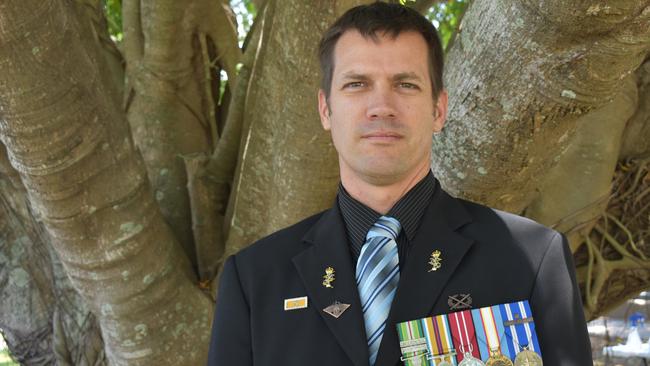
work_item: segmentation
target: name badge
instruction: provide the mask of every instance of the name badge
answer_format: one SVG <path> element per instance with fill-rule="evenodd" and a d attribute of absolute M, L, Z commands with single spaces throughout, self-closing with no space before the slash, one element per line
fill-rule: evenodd
<path fill-rule="evenodd" d="M 300 297 L 285 299 L 284 302 L 284 310 L 287 311 L 295 310 L 300 309 L 307 308 L 308 304 L 308 300 L 307 296 L 302 296 L 304 297 Z"/>

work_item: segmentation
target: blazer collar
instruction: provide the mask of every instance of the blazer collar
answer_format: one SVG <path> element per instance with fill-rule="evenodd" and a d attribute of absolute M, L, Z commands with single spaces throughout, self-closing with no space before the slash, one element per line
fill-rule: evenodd
<path fill-rule="evenodd" d="M 308 231 L 303 240 L 312 244 L 292 259 L 294 263 L 311 299 L 310 299 L 334 336 L 351 360 L 355 366 L 368 366 L 369 362 L 368 348 L 366 341 L 365 328 L 350 252 L 346 231 L 338 205 L 335 203 L 332 209 L 326 211 L 312 228 Z M 323 309 L 336 301 L 351 305 L 348 309 L 340 315 L 338 319 L 326 313 Z M 333 267 L 335 279 L 332 283 L 333 288 L 328 288 L 323 285 L 323 277 L 327 267 Z"/>
<path fill-rule="evenodd" d="M 431 316 L 431 312 L 447 283 L 465 255 L 474 242 L 455 231 L 471 221 L 471 217 L 458 200 L 450 196 L 442 190 L 439 183 L 430 204 L 425 212 L 415 237 L 411 245 L 410 250 L 400 277 L 399 287 L 393 302 L 386 329 L 382 339 L 377 360 L 376 366 L 394 366 L 400 359 L 401 354 L 395 323 Z M 435 271 L 430 271 L 432 266 L 428 262 L 434 250 L 439 250 L 441 254 L 441 267 Z"/>

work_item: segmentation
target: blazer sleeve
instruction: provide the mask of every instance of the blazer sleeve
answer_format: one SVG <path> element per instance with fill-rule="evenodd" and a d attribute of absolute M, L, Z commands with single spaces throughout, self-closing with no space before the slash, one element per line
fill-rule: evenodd
<path fill-rule="evenodd" d="M 566 239 L 563 234 L 556 233 L 547 249 L 539 268 L 530 301 L 544 364 L 558 366 L 593 366 L 591 347 L 584 314 L 580 292 L 576 279 L 575 268 L 572 255 Z"/>
<path fill-rule="evenodd" d="M 208 366 L 243 365 L 253 365 L 250 326 L 250 307 L 243 292 L 237 268 L 235 256 L 230 256 L 225 263 L 222 274 L 217 295 L 217 299 L 208 358 Z"/>

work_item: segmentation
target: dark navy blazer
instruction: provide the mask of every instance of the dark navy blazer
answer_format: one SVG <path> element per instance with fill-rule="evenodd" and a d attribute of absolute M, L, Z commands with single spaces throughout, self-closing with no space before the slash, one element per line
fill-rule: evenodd
<path fill-rule="evenodd" d="M 402 364 L 395 323 L 451 312 L 448 297 L 459 294 L 470 294 L 475 308 L 527 299 L 531 306 L 544 364 L 548 366 L 592 366 L 591 350 L 571 253 L 563 235 L 528 219 L 449 196 L 437 182 L 437 188 L 424 215 L 401 273 L 399 285 L 380 347 L 376 366 L 391 366 Z M 260 240 L 226 260 L 221 278 L 212 333 L 208 366 L 241 365 L 269 366 L 340 365 L 368 366 L 368 352 L 363 320 L 345 227 L 337 204 L 332 208 Z M 308 296 L 308 308 L 284 311 L 284 299 Z M 322 310 L 336 301 L 352 305 L 337 319 Z M 434 249 L 441 252 L 442 266 L 439 270 L 430 272 L 429 258 Z M 323 287 L 323 276 L 327 267 L 336 269 L 332 288 Z"/>

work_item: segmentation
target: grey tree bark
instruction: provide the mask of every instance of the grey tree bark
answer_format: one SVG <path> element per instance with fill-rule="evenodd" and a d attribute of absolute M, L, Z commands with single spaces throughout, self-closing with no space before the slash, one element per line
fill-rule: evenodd
<path fill-rule="evenodd" d="M 56 1 L 12 2 L 0 3 L 0 65 L 4 71 L 0 76 L 0 137 L 6 147 L 12 167 L 18 171 L 35 215 L 43 224 L 52 240 L 52 244 L 73 284 L 100 322 L 108 362 L 116 365 L 175 364 L 200 364 L 205 363 L 213 303 L 196 285 L 190 264 L 161 215 L 150 188 L 142 158 L 135 150 L 124 115 L 102 83 L 98 66 L 83 47 L 82 32 L 73 7 L 68 3 Z"/>
<path fill-rule="evenodd" d="M 338 164 L 335 151 L 328 135 L 321 128 L 317 112 L 318 68 L 316 49 L 321 34 L 330 23 L 345 10 L 361 2 L 349 0 L 323 3 L 296 2 L 287 7 L 281 2 L 269 1 L 267 6 L 259 55 L 254 64 L 242 118 L 243 127 L 236 169 L 226 215 L 226 243 L 224 257 L 232 254 L 258 238 L 316 212 L 331 205 L 338 182 Z"/>
<path fill-rule="evenodd" d="M 624 77 L 636 70 L 649 50 L 650 30 L 648 1 L 625 1 L 603 8 L 595 1 L 575 3 L 553 2 L 539 2 L 478 1 L 471 4 L 462 21 L 460 30 L 448 55 L 445 82 L 450 93 L 449 117 L 444 133 L 434 140 L 434 172 L 451 192 L 513 212 L 522 212 L 535 196 L 540 180 L 531 178 L 541 176 L 553 166 L 567 146 L 580 116 L 611 101 L 621 90 Z"/>
<path fill-rule="evenodd" d="M 602 249 L 588 245 L 588 237 L 595 234 L 597 220 L 607 211 L 612 182 L 625 129 L 638 107 L 635 82 L 629 77 L 647 57 L 650 46 L 650 1 L 623 1 L 604 6 L 597 2 L 568 3 L 559 1 L 539 2 L 477 1 L 470 5 L 447 57 L 446 85 L 450 92 L 449 117 L 444 132 L 433 140 L 434 172 L 448 190 L 460 196 L 515 213 L 523 213 L 569 234 L 580 265 L 582 253 L 593 260 L 579 272 L 589 317 L 598 315 L 616 303 L 613 297 L 602 299 L 612 270 L 592 264 Z M 628 274 L 642 272 L 647 286 L 650 264 L 643 253 L 635 250 L 636 242 L 648 241 L 647 234 L 640 229 L 637 237 L 623 242 L 616 252 L 629 260 L 614 265 L 617 271 L 627 270 Z M 638 284 L 628 286 L 624 296 L 639 290 Z M 612 288 L 621 287 L 620 276 Z M 637 249 L 650 253 L 650 247 Z"/>

